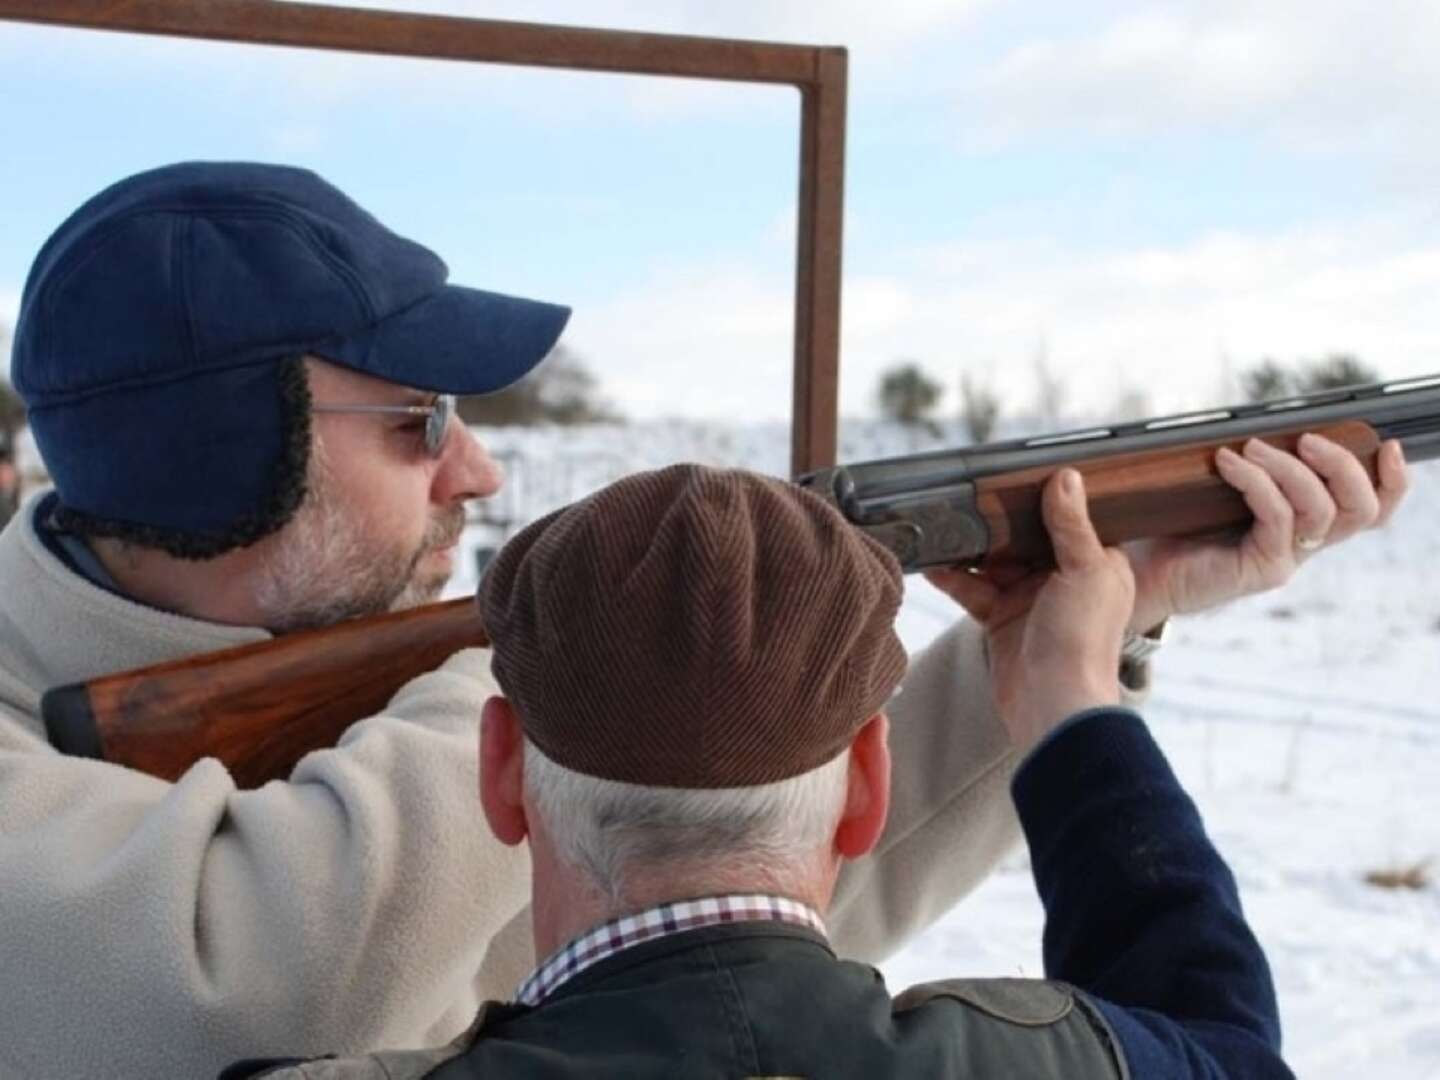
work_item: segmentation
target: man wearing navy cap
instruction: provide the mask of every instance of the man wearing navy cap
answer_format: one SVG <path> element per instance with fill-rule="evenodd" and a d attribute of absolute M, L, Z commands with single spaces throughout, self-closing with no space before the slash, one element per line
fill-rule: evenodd
<path fill-rule="evenodd" d="M 525 375 L 554 345 L 568 313 L 558 306 L 450 285 L 439 257 L 392 232 L 314 173 L 274 165 L 190 163 L 139 174 L 102 191 L 62 224 L 37 256 L 23 295 L 11 370 L 55 488 L 30 498 L 0 537 L 0 1077 L 207 1075 L 234 1058 L 439 1044 L 465 1028 L 479 1000 L 505 993 L 530 965 L 527 858 L 472 825 L 475 717 L 492 691 L 486 652 L 468 649 L 400 690 L 383 714 L 353 725 L 336 748 L 307 756 L 285 782 L 242 793 L 217 761 L 201 761 L 174 785 L 106 763 L 60 756 L 46 742 L 37 704 L 45 688 L 430 600 L 446 579 L 466 500 L 495 492 L 501 473 L 471 434 L 451 421 L 452 395 L 493 391 Z M 913 660 L 894 704 L 896 797 L 875 854 L 845 872 L 830 910 L 831 936 L 845 955 L 880 958 L 979 880 L 1020 834 L 1006 791 L 1018 754 L 990 699 L 981 633 L 964 621 Z M 1378 495 L 1352 457 L 1325 443 L 1305 457 L 1237 459 L 1223 468 L 1256 509 L 1257 526 L 1239 548 L 1205 544 L 1166 548 L 1139 563 L 1134 629 L 1286 579 L 1303 549 L 1340 539 L 1386 515 L 1403 490 L 1403 466 L 1390 450 Z M 937 578 L 969 603 L 985 581 Z"/>

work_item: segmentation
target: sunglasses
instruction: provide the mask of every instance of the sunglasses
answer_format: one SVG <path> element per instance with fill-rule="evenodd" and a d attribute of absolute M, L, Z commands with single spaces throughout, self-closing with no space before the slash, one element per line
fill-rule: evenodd
<path fill-rule="evenodd" d="M 396 414 L 425 417 L 424 446 L 427 453 L 431 458 L 438 458 L 444 446 L 451 418 L 455 415 L 456 399 L 454 395 L 440 394 L 431 404 L 423 405 L 314 405 L 311 410 L 316 413 L 351 413 Z"/>

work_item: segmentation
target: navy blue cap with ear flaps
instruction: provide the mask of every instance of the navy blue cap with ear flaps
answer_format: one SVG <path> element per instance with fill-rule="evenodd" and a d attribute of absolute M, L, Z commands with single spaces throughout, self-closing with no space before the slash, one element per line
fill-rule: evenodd
<path fill-rule="evenodd" d="M 308 448 L 308 399 L 295 358 L 307 353 L 400 385 L 445 393 L 476 394 L 498 390 L 524 375 L 551 351 L 570 314 L 566 307 L 447 284 L 448 268 L 435 253 L 390 231 L 326 180 L 307 170 L 266 164 L 197 162 L 169 166 L 124 179 L 82 205 L 43 246 L 26 283 L 13 349 L 12 382 L 27 404 L 35 437 L 66 511 L 102 534 L 180 531 L 227 547 L 252 541 L 284 524 L 300 493 L 284 490 L 288 461 Z"/>

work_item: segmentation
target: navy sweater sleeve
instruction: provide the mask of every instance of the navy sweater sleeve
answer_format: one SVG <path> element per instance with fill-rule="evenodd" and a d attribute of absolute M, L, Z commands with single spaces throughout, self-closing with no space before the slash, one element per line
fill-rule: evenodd
<path fill-rule="evenodd" d="M 1027 758 L 1014 780 L 1013 793 L 1032 856 L 1033 873 L 1045 911 L 1044 956 L 1047 976 L 1079 987 L 1110 1024 L 1136 1079 L 1265 1080 L 1293 1076 L 1280 1058 L 1279 1019 L 1269 964 L 1243 916 L 1233 876 L 1205 834 L 1199 814 L 1136 713 L 1116 708 L 1092 715 L 1064 728 Z"/>

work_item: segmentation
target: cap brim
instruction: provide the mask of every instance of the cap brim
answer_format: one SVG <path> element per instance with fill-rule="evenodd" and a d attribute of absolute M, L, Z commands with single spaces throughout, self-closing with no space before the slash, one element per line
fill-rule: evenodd
<path fill-rule="evenodd" d="M 448 286 L 357 334 L 316 344 L 311 351 L 320 357 L 396 384 L 444 393 L 466 395 L 490 393 L 514 383 L 537 365 L 554 347 L 570 316 L 569 307 L 457 286 Z"/>

